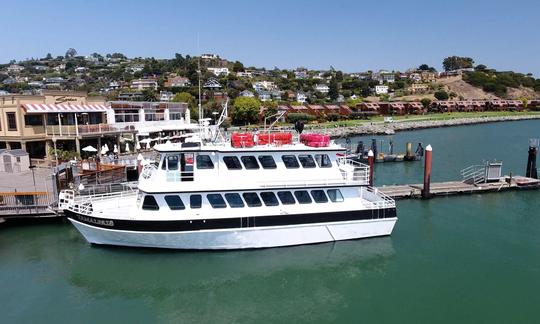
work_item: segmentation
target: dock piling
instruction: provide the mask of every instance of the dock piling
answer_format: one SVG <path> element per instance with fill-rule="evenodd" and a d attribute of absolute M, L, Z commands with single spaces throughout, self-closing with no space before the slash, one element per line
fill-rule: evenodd
<path fill-rule="evenodd" d="M 432 149 L 431 145 L 428 145 L 425 150 L 425 155 L 424 176 L 424 180 L 422 192 L 422 198 L 426 199 L 430 197 L 430 181 L 432 165 Z"/>
<path fill-rule="evenodd" d="M 538 148 L 538 139 L 531 139 L 529 144 L 528 157 L 526 173 L 526 177 L 537 179 L 536 159 Z"/>
<path fill-rule="evenodd" d="M 369 150 L 368 153 L 369 175 L 369 185 L 372 186 L 373 186 L 374 161 L 374 152 L 371 150 Z"/>

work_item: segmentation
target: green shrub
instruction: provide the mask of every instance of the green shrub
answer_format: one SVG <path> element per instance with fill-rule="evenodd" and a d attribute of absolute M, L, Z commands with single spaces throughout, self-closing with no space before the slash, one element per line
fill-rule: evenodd
<path fill-rule="evenodd" d="M 289 113 L 287 116 L 287 122 L 291 123 L 295 123 L 295 122 L 300 120 L 301 121 L 308 123 L 316 119 L 315 118 L 315 117 L 311 115 L 303 113 Z"/>

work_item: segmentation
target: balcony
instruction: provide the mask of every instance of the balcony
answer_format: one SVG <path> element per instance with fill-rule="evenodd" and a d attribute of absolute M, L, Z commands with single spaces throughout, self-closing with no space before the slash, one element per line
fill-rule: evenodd
<path fill-rule="evenodd" d="M 49 125 L 45 126 L 45 132 L 47 136 L 63 136 L 70 137 L 89 135 L 96 134 L 111 133 L 124 132 L 135 131 L 135 127 L 131 125 L 121 124 L 118 125 L 114 124 L 94 124 L 90 125 L 61 125 L 63 126 L 55 125 Z"/>

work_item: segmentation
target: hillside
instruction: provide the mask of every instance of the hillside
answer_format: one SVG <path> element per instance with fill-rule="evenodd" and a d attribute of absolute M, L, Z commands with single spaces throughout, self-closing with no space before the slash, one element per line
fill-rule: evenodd
<path fill-rule="evenodd" d="M 456 93 L 457 97 L 462 97 L 465 99 L 497 99 L 498 97 L 491 93 L 486 92 L 482 89 L 471 85 L 464 81 L 463 82 L 462 76 L 457 76 L 453 77 L 445 78 L 438 81 L 445 89 L 449 93 L 453 92 Z"/>

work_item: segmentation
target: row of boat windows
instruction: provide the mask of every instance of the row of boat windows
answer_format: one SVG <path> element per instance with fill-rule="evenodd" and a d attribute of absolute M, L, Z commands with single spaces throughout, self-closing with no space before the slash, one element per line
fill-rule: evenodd
<path fill-rule="evenodd" d="M 259 155 L 258 157 L 252 156 L 241 156 L 240 159 L 236 156 L 224 156 L 223 160 L 226 166 L 230 170 L 239 170 L 243 168 L 250 170 L 263 168 L 264 169 L 276 169 L 277 165 L 272 155 Z M 282 155 L 281 158 L 286 168 L 292 169 L 296 168 L 300 168 L 300 164 L 304 168 L 316 168 L 317 166 L 321 168 L 329 168 L 333 166 L 329 156 L 326 154 L 315 154 L 314 156 L 307 154 L 301 154 L 299 155 Z M 214 169 L 214 164 L 210 156 L 200 154 L 196 156 L 196 161 L 197 169 Z M 178 170 L 179 160 L 178 156 L 174 155 L 169 155 L 166 159 L 162 166 L 163 169 L 172 170 Z M 180 160 L 181 168 L 183 170 L 190 167 L 189 159 L 185 163 L 183 155 Z"/>
<path fill-rule="evenodd" d="M 279 191 L 275 193 L 271 191 L 257 193 L 255 192 L 233 193 L 217 194 L 205 194 L 208 203 L 214 208 L 225 208 L 228 206 L 232 208 L 242 208 L 246 206 L 251 207 L 272 206 L 285 205 L 318 203 L 339 202 L 343 202 L 344 198 L 339 189 L 331 189 L 325 190 L 317 189 L 315 190 Z M 185 204 L 179 195 L 167 195 L 163 197 L 168 206 L 172 210 L 182 210 L 186 208 Z M 159 210 L 159 205 L 153 195 L 145 195 L 143 202 L 142 209 L 147 210 Z M 202 207 L 202 202 L 203 196 L 199 194 L 194 194 L 189 196 L 189 207 L 192 209 L 197 209 Z"/>

